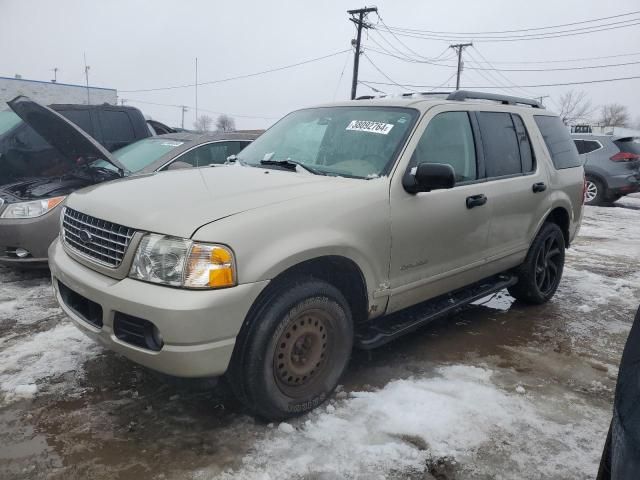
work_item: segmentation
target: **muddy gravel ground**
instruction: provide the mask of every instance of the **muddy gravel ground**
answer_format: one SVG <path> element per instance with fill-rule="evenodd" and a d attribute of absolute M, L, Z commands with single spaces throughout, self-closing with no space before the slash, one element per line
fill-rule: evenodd
<path fill-rule="evenodd" d="M 0 479 L 345 479 L 481 479 L 594 478 L 608 426 L 619 358 L 636 309 L 640 301 L 640 198 L 626 198 L 610 208 L 587 207 L 579 239 L 568 252 L 564 277 L 556 297 L 546 305 L 533 307 L 516 304 L 505 291 L 373 352 L 356 351 L 339 391 L 317 411 L 287 423 L 267 424 L 250 418 L 224 388 L 205 381 L 170 382 L 96 345 L 74 328 L 55 305 L 47 272 L 18 272 L 0 268 Z"/>

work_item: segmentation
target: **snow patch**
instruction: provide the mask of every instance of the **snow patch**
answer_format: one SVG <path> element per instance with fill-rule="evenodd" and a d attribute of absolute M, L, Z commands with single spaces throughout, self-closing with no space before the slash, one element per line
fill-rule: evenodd
<path fill-rule="evenodd" d="M 492 371 L 484 368 L 460 365 L 440 367 L 435 378 L 394 380 L 380 390 L 371 392 L 352 392 L 349 399 L 336 403 L 335 411 L 314 411 L 292 432 L 294 427 L 270 431 L 243 460 L 242 466 L 234 471 L 228 471 L 217 477 L 224 480 L 263 480 L 295 478 L 335 478 L 383 478 L 401 471 L 404 476 L 425 471 L 428 462 L 445 457 L 485 475 L 501 471 L 505 478 L 525 478 L 527 472 L 535 471 L 543 477 L 593 476 L 600 446 L 593 443 L 594 425 L 584 418 L 556 421 L 557 411 L 547 418 L 526 396 L 506 392 L 491 383 Z M 500 450 L 500 460 L 487 470 L 477 460 L 479 455 Z M 566 445 L 559 450 L 556 442 L 559 434 Z M 580 410 L 579 405 L 573 405 L 574 412 Z"/>
<path fill-rule="evenodd" d="M 65 323 L 43 332 L 37 333 L 28 337 L 22 337 L 16 342 L 0 351 L 0 397 L 4 396 L 5 401 L 23 397 L 27 395 L 34 396 L 38 390 L 37 385 L 45 379 L 58 376 L 68 372 L 76 372 L 81 368 L 85 361 L 101 353 L 102 348 L 71 324 Z M 69 388 L 68 384 L 63 388 Z"/>

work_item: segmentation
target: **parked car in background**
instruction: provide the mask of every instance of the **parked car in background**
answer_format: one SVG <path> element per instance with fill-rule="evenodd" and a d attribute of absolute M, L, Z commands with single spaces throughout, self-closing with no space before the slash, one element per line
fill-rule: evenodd
<path fill-rule="evenodd" d="M 499 95 L 458 91 L 443 99 L 428 97 L 356 100 L 292 112 L 236 156 L 235 165 L 146 176 L 98 185 L 70 195 L 63 210 L 61 236 L 49 247 L 50 269 L 58 303 L 82 331 L 131 360 L 169 375 L 188 377 L 227 376 L 237 395 L 253 413 L 268 419 L 281 419 L 310 411 L 329 397 L 347 366 L 353 346 L 375 348 L 462 306 L 505 288 L 522 302 L 541 304 L 553 297 L 562 275 L 566 249 L 577 233 L 582 215 L 585 173 L 573 142 L 563 122 L 534 101 Z"/>
<path fill-rule="evenodd" d="M 640 190 L 640 137 L 623 137 L 608 135 L 597 135 L 576 133 L 572 135 L 578 151 L 586 159 L 584 164 L 586 184 L 585 203 L 589 205 L 601 205 L 614 202 L 623 196 Z"/>
<path fill-rule="evenodd" d="M 171 169 L 204 166 L 223 163 L 228 156 L 236 154 L 256 137 L 257 133 L 199 134 L 176 133 L 145 138 L 119 149 L 112 153 L 76 125 L 60 114 L 25 97 L 20 97 L 10 102 L 10 106 L 36 136 L 42 139 L 48 150 L 55 150 L 55 155 L 39 158 L 34 173 L 27 169 L 21 180 L 0 186 L 0 263 L 18 266 L 23 265 L 46 264 L 48 246 L 58 234 L 61 205 L 67 195 L 76 190 L 95 184 L 134 174 L 144 174 Z M 52 163 L 47 167 L 47 160 Z"/>
<path fill-rule="evenodd" d="M 27 177 L 52 176 L 65 173 L 69 167 L 69 163 L 56 148 L 12 110 L 0 111 L 0 186 Z M 142 113 L 136 108 L 130 106 L 104 105 L 82 105 L 63 104 L 49 107 L 78 126 L 109 151 L 114 151 L 136 141 L 153 135 Z"/>

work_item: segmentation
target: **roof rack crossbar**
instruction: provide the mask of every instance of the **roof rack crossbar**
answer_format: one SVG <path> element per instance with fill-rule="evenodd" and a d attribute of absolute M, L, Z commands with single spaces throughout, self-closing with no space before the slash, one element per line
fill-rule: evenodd
<path fill-rule="evenodd" d="M 462 90 L 458 90 L 448 95 L 447 100 L 462 101 L 469 99 L 489 100 L 499 102 L 508 105 L 527 105 L 533 108 L 544 108 L 541 103 L 535 100 L 519 97 L 488 93 Z"/>

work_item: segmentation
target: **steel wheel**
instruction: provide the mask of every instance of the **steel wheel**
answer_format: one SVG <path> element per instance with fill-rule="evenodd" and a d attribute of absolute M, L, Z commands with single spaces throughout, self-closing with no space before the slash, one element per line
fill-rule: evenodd
<path fill-rule="evenodd" d="M 273 359 L 273 370 L 276 383 L 279 389 L 287 395 L 296 398 L 305 396 L 317 381 L 322 380 L 326 360 L 330 346 L 330 331 L 327 327 L 329 322 L 325 312 L 314 309 L 301 312 L 289 322 L 277 341 Z"/>
<path fill-rule="evenodd" d="M 598 187 L 596 183 L 588 179 L 586 181 L 585 202 L 589 203 L 593 201 L 598 195 Z"/>
<path fill-rule="evenodd" d="M 561 256 L 563 246 L 559 244 L 558 239 L 550 235 L 544 242 L 539 250 L 535 264 L 535 280 L 540 292 L 544 295 L 555 289 L 559 280 L 559 273 L 561 269 L 562 255 Z"/>

